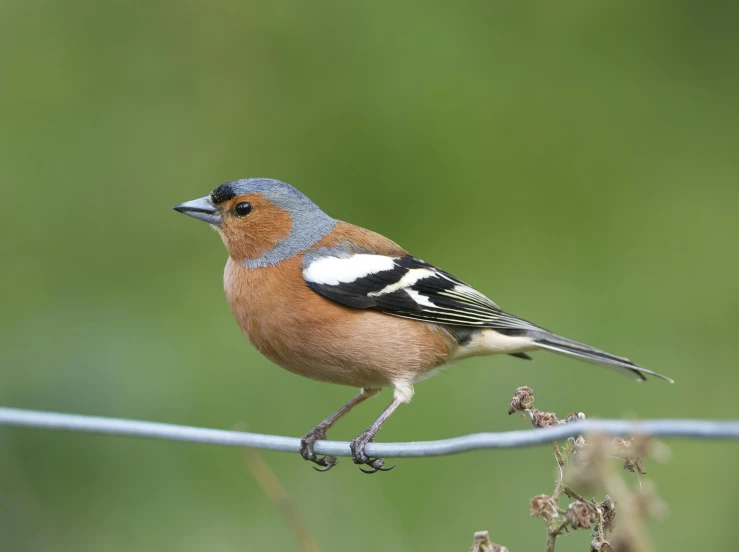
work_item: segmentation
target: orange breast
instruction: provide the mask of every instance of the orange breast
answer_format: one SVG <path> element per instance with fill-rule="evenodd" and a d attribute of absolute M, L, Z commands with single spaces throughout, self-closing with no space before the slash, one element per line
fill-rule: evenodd
<path fill-rule="evenodd" d="M 395 381 L 406 381 L 416 379 L 428 371 L 445 363 L 457 346 L 450 334 L 440 326 L 391 316 L 373 311 L 345 307 L 321 296 L 309 289 L 302 279 L 302 255 L 287 260 L 276 266 L 247 269 L 228 259 L 224 276 L 225 292 L 235 318 L 249 341 L 270 360 L 289 371 L 317 380 L 357 387 L 375 387 L 388 385 Z M 327 246 L 332 240 L 326 239 L 315 246 Z M 401 252 L 400 248 L 386 240 Z"/>

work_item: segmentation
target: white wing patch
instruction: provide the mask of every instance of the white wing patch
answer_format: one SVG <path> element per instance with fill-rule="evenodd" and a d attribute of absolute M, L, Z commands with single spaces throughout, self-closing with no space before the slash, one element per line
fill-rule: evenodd
<path fill-rule="evenodd" d="M 423 295 L 417 291 L 409 288 L 404 290 L 415 302 L 422 306 L 431 307 L 437 307 L 429 299 L 427 296 Z"/>
<path fill-rule="evenodd" d="M 435 277 L 439 274 L 435 271 L 427 268 L 417 268 L 408 270 L 401 279 L 394 283 L 388 285 L 380 291 L 368 293 L 368 296 L 378 296 L 394 292 L 400 289 L 409 288 L 422 279 L 431 277 Z M 416 299 L 417 302 L 421 302 Z"/>
<path fill-rule="evenodd" d="M 304 269 L 303 274 L 306 280 L 317 284 L 336 285 L 343 283 L 349 283 L 372 274 L 393 269 L 395 265 L 395 259 L 387 256 L 364 254 L 357 254 L 348 258 L 330 257 L 319 258 L 312 262 Z"/>

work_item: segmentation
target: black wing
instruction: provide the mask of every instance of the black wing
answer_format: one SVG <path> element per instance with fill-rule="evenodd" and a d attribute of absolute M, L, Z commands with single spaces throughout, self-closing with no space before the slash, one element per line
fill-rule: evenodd
<path fill-rule="evenodd" d="M 428 263 L 409 255 L 396 258 L 378 255 L 361 254 L 336 256 L 328 255 L 314 255 L 305 260 L 303 275 L 307 284 L 315 292 L 341 304 L 355 308 L 373 309 L 384 313 L 402 317 L 448 325 L 496 329 L 510 334 L 542 329 L 530 323 L 505 312 L 488 298 L 460 280 Z"/>

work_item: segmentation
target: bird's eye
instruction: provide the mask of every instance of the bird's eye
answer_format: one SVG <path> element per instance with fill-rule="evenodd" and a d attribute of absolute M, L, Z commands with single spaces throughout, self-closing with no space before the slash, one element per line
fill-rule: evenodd
<path fill-rule="evenodd" d="M 249 214 L 253 209 L 252 203 L 247 202 L 242 202 L 237 205 L 235 209 L 236 216 L 243 217 Z"/>

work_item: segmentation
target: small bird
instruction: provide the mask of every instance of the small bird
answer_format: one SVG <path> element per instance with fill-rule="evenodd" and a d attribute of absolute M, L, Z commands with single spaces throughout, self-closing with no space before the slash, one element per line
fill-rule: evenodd
<path fill-rule="evenodd" d="M 237 322 L 249 342 L 274 363 L 299 375 L 321 381 L 359 388 L 360 393 L 301 438 L 301 457 L 316 464 L 319 471 L 326 471 L 338 462 L 333 456 L 319 457 L 314 451 L 315 441 L 326 439 L 326 431 L 350 410 L 385 387 L 393 387 L 393 400 L 376 421 L 350 443 L 354 463 L 367 466 L 366 473 L 389 470 L 382 458 L 369 458 L 365 453 L 366 444 L 373 441 L 379 429 L 400 405 L 411 401 L 415 384 L 460 359 L 502 353 L 529 360 L 527 353 L 543 349 L 610 368 L 644 381 L 646 373 L 668 381 L 672 380 L 618 356 L 560 336 L 506 312 L 487 297 L 450 274 L 414 256 L 389 239 L 374 232 L 330 217 L 296 188 L 277 180 L 253 177 L 223 184 L 204 197 L 176 205 L 174 210 L 210 224 L 220 235 L 229 254 L 224 273 L 224 292 Z"/>

